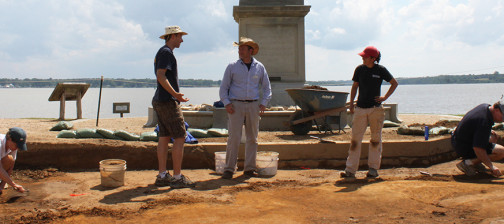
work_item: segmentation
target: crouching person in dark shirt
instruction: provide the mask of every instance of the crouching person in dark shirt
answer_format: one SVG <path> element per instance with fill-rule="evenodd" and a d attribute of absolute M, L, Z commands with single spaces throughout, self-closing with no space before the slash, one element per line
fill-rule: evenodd
<path fill-rule="evenodd" d="M 502 174 L 498 167 L 494 166 L 492 162 L 504 159 L 504 146 L 496 144 L 498 137 L 496 133 L 491 129 L 495 122 L 503 122 L 504 113 L 504 106 L 501 101 L 492 105 L 486 104 L 480 104 L 468 112 L 459 123 L 452 136 L 451 142 L 453 147 L 456 152 L 463 160 L 456 165 L 459 170 L 472 177 L 478 173 L 487 172 L 486 167 L 488 167 L 494 176 L 501 176 Z"/>

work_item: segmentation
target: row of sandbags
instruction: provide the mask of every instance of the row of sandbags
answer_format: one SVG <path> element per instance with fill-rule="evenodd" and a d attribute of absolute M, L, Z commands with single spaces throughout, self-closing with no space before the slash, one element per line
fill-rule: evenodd
<path fill-rule="evenodd" d="M 49 130 L 54 131 L 60 131 L 56 138 L 99 138 L 120 140 L 133 141 L 158 141 L 158 136 L 156 130 L 152 132 L 145 132 L 139 135 L 122 130 L 111 131 L 111 130 L 100 128 L 96 129 L 88 128 L 83 128 L 75 130 L 69 130 L 74 128 L 73 123 L 66 121 L 60 121 L 54 126 Z M 186 142 L 189 143 L 197 143 L 197 138 L 220 137 L 228 137 L 228 130 L 226 129 L 212 128 L 207 130 L 201 129 L 197 129 L 189 128 L 186 122 L 187 133 Z"/>
<path fill-rule="evenodd" d="M 188 128 L 187 131 L 188 132 L 193 136 L 196 138 L 200 138 L 219 137 L 228 137 L 228 130 L 226 129 L 215 128 L 211 128 L 207 130 L 201 129 Z"/>
<path fill-rule="evenodd" d="M 57 136 L 57 138 L 93 138 L 110 139 L 132 141 L 158 141 L 158 137 L 156 132 L 145 132 L 139 135 L 122 130 L 111 131 L 111 130 L 100 128 L 96 129 L 88 128 L 82 128 L 75 130 L 69 130 L 74 127 L 73 123 L 66 121 L 60 121 L 54 126 L 49 131 L 60 131 Z"/>
<path fill-rule="evenodd" d="M 425 135 L 425 131 L 424 127 L 415 126 L 411 127 L 405 125 L 398 127 L 397 133 L 403 135 L 412 135 L 423 136 Z M 429 129 L 429 135 L 439 135 L 450 134 L 452 133 L 454 129 L 440 126 L 441 127 L 433 127 Z"/>
<path fill-rule="evenodd" d="M 57 138 L 96 138 L 109 139 L 131 141 L 158 141 L 158 136 L 156 132 L 145 132 L 139 135 L 122 130 L 111 131 L 111 130 L 100 128 L 97 129 L 85 128 L 74 130 L 63 130 L 58 133 Z"/>

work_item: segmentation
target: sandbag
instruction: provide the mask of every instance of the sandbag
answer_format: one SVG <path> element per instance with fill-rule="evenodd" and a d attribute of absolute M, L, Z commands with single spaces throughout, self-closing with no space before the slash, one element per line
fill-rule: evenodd
<path fill-rule="evenodd" d="M 400 123 L 396 123 L 388 120 L 385 120 L 383 126 L 384 128 L 391 127 L 400 127 Z"/>
<path fill-rule="evenodd" d="M 122 139 L 114 135 L 114 132 L 110 130 L 101 128 L 97 128 L 99 129 L 96 129 L 96 132 L 103 136 L 104 138 L 109 139 L 122 140 Z"/>
<path fill-rule="evenodd" d="M 77 136 L 76 131 L 72 130 L 63 130 L 58 133 L 57 138 L 77 138 Z"/>
<path fill-rule="evenodd" d="M 114 133 L 115 136 L 120 138 L 124 140 L 131 141 L 138 141 L 140 140 L 140 136 L 137 135 L 123 130 L 118 130 L 114 131 Z"/>
<path fill-rule="evenodd" d="M 103 138 L 103 136 L 96 132 L 96 129 L 85 128 L 81 128 L 76 130 L 77 138 Z"/>
<path fill-rule="evenodd" d="M 425 132 L 421 127 L 409 127 L 405 125 L 399 127 L 397 131 L 398 134 L 405 135 L 415 135 L 422 136 L 426 133 Z"/>
<path fill-rule="evenodd" d="M 213 136 L 220 137 L 227 137 L 228 135 L 228 130 L 226 129 L 215 128 L 211 128 L 207 130 L 208 134 L 209 134 Z"/>
<path fill-rule="evenodd" d="M 442 127 L 434 127 L 429 130 L 429 134 L 432 135 L 440 135 L 449 134 L 451 129 L 450 128 Z"/>
<path fill-rule="evenodd" d="M 54 126 L 49 130 L 51 131 L 55 131 L 68 130 L 73 128 L 73 123 L 65 121 L 61 121 L 59 122 Z"/>
<path fill-rule="evenodd" d="M 188 132 L 193 136 L 196 138 L 203 138 L 214 137 L 210 134 L 209 134 L 207 130 L 199 129 L 188 128 L 187 131 Z"/>
<path fill-rule="evenodd" d="M 140 139 L 138 140 L 143 141 L 156 141 L 157 143 L 158 139 L 158 134 L 155 132 L 145 132 L 140 135 Z"/>

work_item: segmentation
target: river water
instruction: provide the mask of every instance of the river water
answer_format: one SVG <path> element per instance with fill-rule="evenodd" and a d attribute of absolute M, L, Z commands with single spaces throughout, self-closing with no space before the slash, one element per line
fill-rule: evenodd
<path fill-rule="evenodd" d="M 499 100 L 504 92 L 504 83 L 491 84 L 454 84 L 432 85 L 400 85 L 392 96 L 385 103 L 398 103 L 399 113 L 436 114 L 463 114 L 480 103 L 493 103 Z M 52 94 L 53 88 L 0 88 L 0 98 L 2 102 L 0 108 L 0 118 L 59 118 L 59 101 L 48 102 L 48 98 Z M 112 106 L 114 102 L 130 102 L 130 114 L 124 114 L 124 117 L 142 117 L 147 116 L 152 97 L 155 92 L 155 88 L 104 88 L 102 91 L 100 113 L 100 118 L 117 118 L 121 115 L 112 113 Z M 218 99 L 219 87 L 207 87 L 203 88 L 181 88 L 181 92 L 191 100 L 185 104 L 211 104 Z M 99 92 L 99 88 L 89 88 L 82 99 L 83 118 L 97 118 Z M 76 102 L 67 100 L 65 118 L 76 118 Z M 328 90 L 349 92 L 352 86 L 330 86 Z M 388 89 L 389 85 L 383 85 L 382 90 L 382 96 Z"/>

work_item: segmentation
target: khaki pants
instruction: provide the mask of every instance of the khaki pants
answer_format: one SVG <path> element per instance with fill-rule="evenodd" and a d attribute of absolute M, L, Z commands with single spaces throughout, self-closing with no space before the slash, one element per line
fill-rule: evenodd
<path fill-rule="evenodd" d="M 382 142 L 381 137 L 385 114 L 383 106 L 370 108 L 362 108 L 356 107 L 354 111 L 352 126 L 352 138 L 348 157 L 346 163 L 346 170 L 354 174 L 358 169 L 360 160 L 362 140 L 368 125 L 370 126 L 371 136 L 369 147 L 368 160 L 368 164 L 369 168 L 379 169 L 381 162 Z"/>
<path fill-rule="evenodd" d="M 249 102 L 232 101 L 232 104 L 235 111 L 232 115 L 228 113 L 228 132 L 229 134 L 226 151 L 226 165 L 223 171 L 230 171 L 234 173 L 237 163 L 238 153 L 242 134 L 242 127 L 245 123 L 246 144 L 245 147 L 245 156 L 244 171 L 256 170 L 257 141 L 260 117 L 259 101 Z"/>

